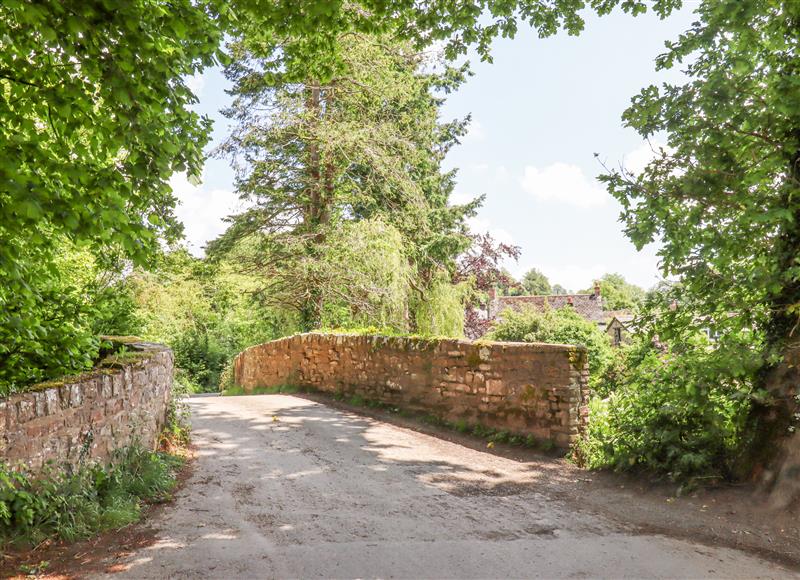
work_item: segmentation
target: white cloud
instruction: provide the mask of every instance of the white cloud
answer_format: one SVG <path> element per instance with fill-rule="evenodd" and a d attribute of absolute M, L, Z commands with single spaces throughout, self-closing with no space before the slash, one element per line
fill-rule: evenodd
<path fill-rule="evenodd" d="M 197 256 L 203 256 L 203 246 L 209 241 L 214 239 L 224 232 L 228 225 L 222 219 L 238 211 L 241 205 L 237 195 L 230 191 L 222 189 L 205 189 L 202 185 L 194 186 L 189 182 L 185 173 L 173 175 L 170 180 L 170 184 L 177 199 L 176 215 L 183 224 L 186 241 L 190 251 Z"/>
<path fill-rule="evenodd" d="M 497 242 L 514 245 L 514 241 L 512 235 L 506 230 L 502 228 L 494 227 L 488 220 L 477 217 L 473 217 L 471 218 L 467 218 L 466 222 L 472 232 L 478 234 L 489 233 Z"/>
<path fill-rule="evenodd" d="M 659 142 L 647 142 L 642 143 L 639 147 L 625 155 L 622 162 L 623 168 L 629 173 L 636 175 L 642 173 L 648 164 L 653 160 L 661 155 L 662 151 L 668 154 L 672 153 L 674 149 Z"/>
<path fill-rule="evenodd" d="M 463 205 L 468 203 L 474 200 L 477 196 L 475 195 L 457 191 L 455 191 L 449 196 L 449 201 L 450 205 Z"/>
<path fill-rule="evenodd" d="M 649 163 L 656 157 L 652 147 L 647 143 L 645 142 L 636 149 L 627 154 L 623 158 L 622 165 L 627 172 L 637 175 L 642 172 Z"/>
<path fill-rule="evenodd" d="M 462 138 L 461 143 L 476 142 L 480 142 L 484 140 L 486 136 L 486 133 L 482 125 L 479 121 L 472 119 L 468 127 L 467 132 Z"/>
<path fill-rule="evenodd" d="M 184 81 L 187 87 L 199 98 L 205 85 L 205 79 L 202 73 L 196 73 L 191 76 L 184 77 Z"/>
<path fill-rule="evenodd" d="M 609 196 L 602 186 L 593 180 L 586 177 L 581 168 L 576 165 L 558 162 L 541 169 L 533 166 L 526 166 L 520 184 L 524 191 L 541 201 L 552 201 L 564 203 L 584 208 L 600 206 L 608 202 Z"/>

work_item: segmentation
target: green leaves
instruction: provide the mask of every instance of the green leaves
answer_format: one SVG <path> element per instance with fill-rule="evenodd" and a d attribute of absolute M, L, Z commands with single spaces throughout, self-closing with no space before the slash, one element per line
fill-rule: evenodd
<path fill-rule="evenodd" d="M 798 320 L 786 307 L 800 300 L 800 279 L 793 262 L 800 249 L 800 95 L 794 83 L 800 71 L 800 11 L 796 2 L 742 1 L 702 2 L 697 9 L 698 23 L 668 47 L 668 53 L 658 58 L 658 66 L 668 68 L 687 58 L 689 79 L 684 85 L 645 88 L 632 102 L 622 119 L 645 138 L 664 133 L 669 147 L 638 176 L 612 171 L 603 177 L 611 193 L 623 203 L 627 235 L 639 246 L 654 239 L 663 239 L 661 254 L 664 274 L 681 278 L 680 305 L 694 313 L 683 322 L 697 328 L 711 317 L 728 333 L 753 329 L 770 335 L 769 348 L 778 348 Z"/>
<path fill-rule="evenodd" d="M 518 342 L 538 342 L 579 345 L 587 347 L 589 354 L 589 364 L 592 382 L 597 380 L 611 361 L 612 349 L 609 337 L 599 329 L 595 322 L 588 321 L 568 306 L 557 310 L 546 309 L 543 313 L 531 308 L 519 311 L 507 309 L 500 314 L 499 319 L 485 337 L 491 340 Z"/>
<path fill-rule="evenodd" d="M 174 201 L 166 182 L 176 169 L 199 172 L 209 126 L 187 108 L 194 100 L 179 79 L 213 62 L 222 33 L 211 3 L 182 0 L 158 7 L 149 2 L 68 1 L 20 2 L 14 0 L 0 4 L 0 269 L 0 390 L 15 389 L 50 376 L 85 369 L 98 349 L 92 331 L 102 305 L 90 303 L 95 296 L 84 287 L 73 285 L 72 261 L 63 257 L 77 245 L 92 249 L 100 262 L 119 254 L 142 265 L 159 253 L 159 239 L 174 240 L 181 230 L 173 215 Z"/>
<path fill-rule="evenodd" d="M 659 350 L 647 337 L 622 350 L 618 382 L 603 400 L 597 398 L 591 402 L 587 437 L 580 445 L 580 455 L 589 468 L 610 467 L 621 470 L 644 469 L 667 476 L 674 481 L 687 482 L 696 477 L 730 478 L 734 472 L 743 442 L 746 438 L 745 425 L 754 389 L 752 361 L 749 338 L 745 337 L 738 344 L 738 358 L 733 350 L 727 350 L 726 356 L 709 348 L 709 342 L 701 335 L 684 334 L 682 343 L 672 349 L 663 346 Z"/>
<path fill-rule="evenodd" d="M 474 212 L 474 205 L 450 207 L 447 200 L 454 184 L 454 173 L 440 170 L 445 153 L 465 131 L 465 121 L 439 122 L 438 113 L 443 101 L 435 92 L 438 88 L 455 89 L 464 79 L 467 69 L 445 67 L 441 75 L 421 72 L 421 56 L 409 45 L 385 36 L 349 35 L 336 39 L 335 49 L 341 52 L 342 67 L 335 83 L 320 83 L 308 77 L 298 84 L 283 72 L 285 52 L 306 42 L 302 37 L 275 46 L 270 35 L 254 30 L 230 46 L 235 58 L 225 72 L 235 84 L 236 101 L 226 114 L 237 121 L 234 131 L 218 152 L 231 157 L 238 170 L 237 191 L 253 205 L 235 218 L 227 232 L 210 246 L 213 256 L 232 252 L 245 269 L 259 271 L 266 281 L 264 295 L 276 305 L 302 313 L 307 328 L 348 323 L 406 327 L 411 284 L 423 293 L 439 270 L 449 276 L 455 257 L 469 245 L 464 218 Z M 377 243 L 385 235 L 383 248 Z"/>

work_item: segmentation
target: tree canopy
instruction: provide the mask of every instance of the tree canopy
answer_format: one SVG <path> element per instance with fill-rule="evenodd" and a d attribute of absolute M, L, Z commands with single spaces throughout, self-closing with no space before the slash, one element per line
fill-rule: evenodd
<path fill-rule="evenodd" d="M 526 293 L 530 295 L 548 295 L 552 293 L 552 288 L 549 279 L 540 271 L 534 268 L 524 274 L 521 280 L 521 284 L 524 288 Z"/>
<path fill-rule="evenodd" d="M 640 247 L 660 236 L 663 240 L 662 257 L 665 274 L 680 277 L 685 294 L 701 302 L 701 307 L 720 318 L 714 322 L 723 327 L 758 324 L 784 338 L 796 321 L 796 306 L 800 301 L 800 267 L 796 262 L 799 244 L 800 187 L 800 37 L 797 33 L 800 7 L 796 2 L 763 1 L 702 3 L 698 9 L 699 21 L 658 59 L 658 68 L 670 68 L 683 61 L 690 80 L 686 85 L 645 88 L 624 115 L 624 122 L 649 139 L 664 131 L 667 141 L 664 148 L 654 147 L 656 157 L 639 176 L 613 170 L 604 177 L 611 191 L 623 204 L 628 236 Z"/>
<path fill-rule="evenodd" d="M 268 43 L 279 45 L 290 39 L 302 38 L 302 42 L 285 43 L 279 56 L 280 66 L 293 80 L 304 80 L 309 74 L 323 82 L 331 80 L 341 71 L 345 51 L 340 42 L 341 37 L 353 34 L 391 34 L 412 42 L 417 49 L 429 46 L 434 42 L 444 42 L 446 57 L 452 58 L 474 47 L 482 59 L 491 60 L 491 41 L 498 37 L 513 38 L 521 22 L 532 26 L 542 38 L 563 30 L 575 35 L 583 31 L 584 21 L 581 11 L 588 6 L 599 14 L 607 14 L 617 7 L 634 16 L 652 8 L 662 18 L 682 4 L 682 0 L 480 0 L 462 3 L 440 0 L 417 2 L 410 0 L 362 0 L 352 1 L 288 0 L 266 3 L 255 0 L 239 0 L 233 4 L 235 30 L 246 36 L 255 32 Z"/>
<path fill-rule="evenodd" d="M 702 2 L 697 9 L 697 22 L 658 58 L 657 67 L 664 70 L 682 64 L 690 80 L 683 85 L 648 86 L 635 97 L 622 120 L 652 142 L 655 157 L 639 176 L 615 170 L 604 176 L 610 192 L 623 204 L 627 235 L 640 247 L 659 237 L 664 274 L 681 280 L 669 291 L 672 307 L 660 310 L 658 335 L 666 339 L 688 327 L 707 326 L 718 336 L 713 352 L 727 362 L 719 367 L 732 377 L 755 376 L 759 365 L 753 364 L 753 354 L 760 355 L 760 365 L 774 363 L 786 345 L 796 340 L 800 305 L 800 65 L 800 3 L 793 1 L 751 0 Z M 754 428 L 751 432 L 785 432 L 792 415 L 784 393 L 778 393 L 779 410 L 767 413 L 783 425 L 775 431 Z M 744 346 L 731 338 L 753 330 L 755 337 Z M 757 392 L 754 400 L 770 402 L 763 392 Z M 664 134 L 667 143 L 657 145 Z"/>
<path fill-rule="evenodd" d="M 44 376 L 81 369 L 89 365 L 100 343 L 91 335 L 92 304 L 77 293 L 61 258 L 65 248 L 92 249 L 96 259 L 111 266 L 119 257 L 142 263 L 152 260 L 161 239 L 175 239 L 182 229 L 173 216 L 175 200 L 167 181 L 176 170 L 198 175 L 202 162 L 202 150 L 208 139 L 209 123 L 187 108 L 196 99 L 181 78 L 215 62 L 223 32 L 209 4 L 180 0 L 161 7 L 148 2 L 23 2 L 11 0 L 0 6 L 0 253 L 0 380 L 19 385 L 42 378 L 42 361 L 46 361 Z"/>
<path fill-rule="evenodd" d="M 641 305 L 645 295 L 645 290 L 640 287 L 626 281 L 624 277 L 617 273 L 609 273 L 603 275 L 598 281 L 600 285 L 601 293 L 603 300 L 603 306 L 605 310 L 636 309 Z M 580 291 L 580 293 L 591 293 L 595 290 L 593 286 Z"/>
<path fill-rule="evenodd" d="M 369 269 L 398 260 L 394 269 L 405 288 L 390 284 L 400 294 L 391 299 L 409 305 L 409 287 L 422 291 L 431 285 L 440 270 L 453 273 L 455 257 L 470 245 L 464 218 L 472 214 L 480 200 L 460 207 L 448 204 L 456 173 L 440 169 L 445 154 L 465 130 L 466 120 L 439 121 L 439 109 L 445 94 L 461 84 L 467 69 L 442 66 L 441 72 L 424 72 L 422 56 L 407 44 L 384 37 L 353 35 L 339 40 L 346 48 L 345 67 L 336 79 L 323 85 L 312 78 L 296 83 L 274 70 L 277 47 L 263 44 L 261 36 L 245 37 L 232 44 L 233 59 L 226 72 L 234 82 L 236 99 L 227 114 L 238 122 L 233 132 L 219 150 L 237 163 L 237 190 L 250 207 L 232 219 L 230 229 L 210 246 L 211 254 L 238 250 L 243 266 L 261 272 L 265 295 L 286 307 L 296 308 L 308 329 L 322 324 L 325 301 L 338 294 L 338 303 L 350 296 L 352 310 L 362 312 L 382 294 L 376 279 L 352 277 L 371 256 L 377 261 Z M 370 235 L 377 237 L 365 245 L 351 224 L 364 221 L 374 224 Z M 341 235 L 342 230 L 357 236 L 347 242 L 363 249 L 363 256 L 354 255 Z M 396 317 L 393 324 L 406 324 Z"/>

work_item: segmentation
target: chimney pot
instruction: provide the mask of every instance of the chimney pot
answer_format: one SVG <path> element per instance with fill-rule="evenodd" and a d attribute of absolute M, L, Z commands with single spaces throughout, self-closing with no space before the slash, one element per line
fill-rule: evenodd
<path fill-rule="evenodd" d="M 599 297 L 601 294 L 601 288 L 600 283 L 599 281 L 595 281 L 594 286 L 594 295 Z"/>

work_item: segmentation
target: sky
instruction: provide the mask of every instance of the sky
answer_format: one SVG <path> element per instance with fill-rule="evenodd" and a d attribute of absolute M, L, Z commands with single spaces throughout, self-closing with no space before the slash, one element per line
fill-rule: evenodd
<path fill-rule="evenodd" d="M 649 145 L 631 129 L 622 126 L 621 116 L 635 94 L 650 84 L 682 81 L 681 71 L 655 72 L 654 58 L 665 51 L 664 44 L 690 27 L 694 2 L 689 1 L 684 9 L 662 21 L 651 13 L 634 18 L 620 12 L 602 18 L 587 14 L 585 31 L 578 37 L 562 34 L 541 40 L 534 31 L 522 26 L 515 39 L 498 39 L 492 47 L 493 63 L 485 63 L 470 54 L 473 76 L 454 94 L 450 95 L 442 111 L 443 120 L 472 114 L 470 131 L 446 158 L 446 168 L 458 168 L 458 181 L 452 201 L 459 204 L 485 193 L 486 201 L 469 225 L 474 232 L 489 232 L 499 241 L 516 244 L 522 251 L 519 261 L 508 261 L 505 265 L 517 278 L 532 267 L 543 271 L 551 281 L 574 291 L 590 287 L 593 280 L 608 272 L 620 273 L 629 281 L 649 289 L 660 279 L 656 243 L 638 252 L 624 234 L 619 218 L 621 207 L 595 178 L 603 171 L 601 163 L 638 170 L 648 161 L 652 145 L 663 144 L 657 136 Z M 234 191 L 234 175 L 226 160 L 208 159 L 200 186 L 193 186 L 180 174 L 171 180 L 179 202 L 177 214 L 185 226 L 188 247 L 197 255 L 203 255 L 203 245 L 225 231 L 224 217 L 243 208 Z M 194 109 L 215 121 L 210 151 L 225 138 L 231 126 L 220 112 L 231 100 L 224 90 L 230 86 L 216 67 L 188 80 L 200 100 Z"/>

